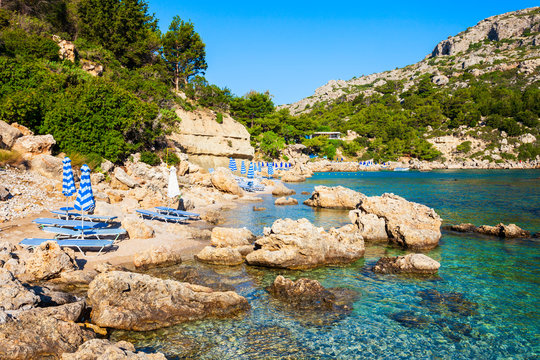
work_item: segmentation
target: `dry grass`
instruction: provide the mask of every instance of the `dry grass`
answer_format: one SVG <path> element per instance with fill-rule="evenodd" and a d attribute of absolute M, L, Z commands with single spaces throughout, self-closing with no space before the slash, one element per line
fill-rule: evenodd
<path fill-rule="evenodd" d="M 15 166 L 19 165 L 25 162 L 26 161 L 22 158 L 21 154 L 15 151 L 5 150 L 1 150 L 0 148 L 0 166 L 4 166 L 8 165 Z"/>

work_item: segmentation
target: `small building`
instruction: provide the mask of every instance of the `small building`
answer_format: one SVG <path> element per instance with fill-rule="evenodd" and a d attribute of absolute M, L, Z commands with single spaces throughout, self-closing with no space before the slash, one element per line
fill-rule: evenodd
<path fill-rule="evenodd" d="M 305 138 L 311 139 L 315 137 L 322 136 L 328 137 L 330 139 L 340 139 L 341 137 L 341 133 L 339 132 L 314 132 L 313 134 L 305 136 L 307 137 Z"/>

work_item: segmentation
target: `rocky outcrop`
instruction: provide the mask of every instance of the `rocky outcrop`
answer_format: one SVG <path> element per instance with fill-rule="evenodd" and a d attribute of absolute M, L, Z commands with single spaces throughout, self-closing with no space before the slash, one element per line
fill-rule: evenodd
<path fill-rule="evenodd" d="M 271 228 L 264 228 L 264 236 L 255 242 L 255 251 L 246 256 L 246 261 L 251 265 L 255 265 L 280 268 L 297 269 L 311 268 L 325 265 L 351 262 L 363 256 L 365 248 L 363 239 L 351 225 L 338 229 L 331 229 L 329 233 L 325 232 L 323 228 L 314 227 L 307 219 L 294 220 L 288 219 L 280 219 L 275 221 Z"/>
<path fill-rule="evenodd" d="M 384 219 L 385 218 L 381 218 L 374 214 L 370 214 L 357 210 L 353 210 L 349 212 L 349 217 L 352 223 L 357 227 L 360 234 L 364 238 L 365 242 L 369 243 L 388 242 L 388 235 L 386 231 L 386 223 Z"/>
<path fill-rule="evenodd" d="M 126 230 L 130 238 L 142 239 L 146 239 L 154 237 L 154 229 L 147 225 L 144 220 L 136 217 L 125 217 L 121 223 L 122 227 Z"/>
<path fill-rule="evenodd" d="M 43 176 L 52 179 L 57 179 L 61 177 L 63 169 L 63 164 L 62 159 L 46 154 L 42 154 L 33 157 L 30 161 L 30 169 L 37 172 Z"/>
<path fill-rule="evenodd" d="M 281 181 L 284 182 L 289 182 L 293 183 L 298 182 L 303 182 L 307 179 L 302 175 L 294 172 L 289 172 L 291 171 L 287 172 L 281 177 Z"/>
<path fill-rule="evenodd" d="M 84 329 L 75 323 L 80 317 L 85 306 L 84 301 L 55 307 L 33 309 L 19 313 L 15 318 L 8 318 L 4 324 L 0 324 L 0 359 L 13 360 L 53 358 L 59 358 L 64 352 L 74 352 L 84 342 L 94 337 L 94 333 Z"/>
<path fill-rule="evenodd" d="M 103 360 L 107 359 L 124 360 L 166 360 L 166 357 L 161 353 L 149 353 L 151 354 L 136 351 L 134 345 L 125 341 L 121 341 L 114 343 L 105 339 L 93 339 L 86 342 L 79 347 L 75 353 L 66 353 L 62 354 L 61 360 Z"/>
<path fill-rule="evenodd" d="M 155 278 L 148 275 L 116 271 L 112 271 L 100 274 L 90 283 L 88 291 L 88 302 L 92 307 L 91 318 L 93 323 L 99 326 L 120 329 L 140 331 L 152 330 L 173 325 L 178 323 L 212 317 L 220 317 L 233 315 L 248 309 L 249 305 L 246 299 L 232 291 L 224 292 L 218 292 L 206 287 Z"/>
<path fill-rule="evenodd" d="M 303 202 L 304 204 L 309 206 L 316 207 L 336 209 L 355 209 L 362 200 L 366 198 L 365 195 L 350 189 L 340 186 L 336 187 L 316 186 L 310 198 Z"/>
<path fill-rule="evenodd" d="M 295 194 L 297 193 L 293 190 L 286 187 L 283 183 L 279 182 L 277 182 L 273 188 L 272 191 L 272 195 L 277 196 L 286 196 Z"/>
<path fill-rule="evenodd" d="M 162 266 L 168 266 L 176 264 L 180 264 L 182 261 L 181 252 L 177 250 L 170 246 L 168 247 L 161 245 L 162 246 L 151 247 L 150 249 L 140 252 L 136 253 L 133 258 L 133 262 L 136 268 L 143 268 L 145 269 L 153 267 Z"/>
<path fill-rule="evenodd" d="M 21 131 L 5 122 L 0 120 L 0 148 L 10 148 L 14 145 L 16 140 L 23 135 Z"/>
<path fill-rule="evenodd" d="M 436 274 L 440 266 L 440 263 L 423 254 L 409 254 L 404 256 L 390 257 L 386 257 L 380 258 L 374 266 L 373 271 L 377 273 L 389 274 L 393 273 L 416 274 Z"/>
<path fill-rule="evenodd" d="M 477 227 L 475 225 L 468 223 L 464 223 L 466 224 L 453 225 L 445 227 L 445 229 L 458 232 L 476 233 L 503 238 L 527 238 L 531 236 L 530 232 L 522 229 L 518 226 L 514 224 L 507 225 L 500 223 L 495 226 L 484 225 Z"/>
<path fill-rule="evenodd" d="M 21 153 L 26 158 L 30 158 L 33 156 L 42 154 L 51 155 L 51 148 L 56 142 L 51 134 L 46 135 L 29 135 L 20 137 L 16 139 L 13 145 L 12 150 Z"/>
<path fill-rule="evenodd" d="M 27 254 L 23 258 L 25 270 L 25 278 L 34 281 L 51 279 L 59 276 L 63 272 L 73 271 L 78 269 L 75 259 L 75 252 L 69 248 L 63 249 L 54 241 L 47 241 L 34 249 L 33 253 Z"/>
<path fill-rule="evenodd" d="M 12 195 L 9 191 L 5 186 L 0 186 L 0 201 L 5 201 L 11 198 L 12 196 Z"/>
<path fill-rule="evenodd" d="M 114 175 L 115 179 L 129 188 L 133 188 L 139 185 L 137 181 L 127 174 L 122 168 L 118 167 L 117 166 L 114 170 Z"/>
<path fill-rule="evenodd" d="M 301 278 L 295 281 L 279 275 L 267 290 L 276 298 L 297 309 L 332 311 L 339 310 L 352 310 L 352 301 L 343 303 L 341 302 L 339 289 L 326 289 L 316 280 Z"/>
<path fill-rule="evenodd" d="M 0 310 L 4 311 L 7 310 L 20 310 L 18 309 L 26 310 L 32 308 L 39 302 L 40 298 L 33 292 L 24 287 L 20 281 L 16 279 L 8 270 L 0 267 Z"/>
<path fill-rule="evenodd" d="M 211 175 L 211 181 L 215 188 L 223 192 L 228 193 L 235 195 L 242 196 L 244 193 L 242 189 L 239 186 L 230 170 L 225 168 L 217 168 Z"/>
<path fill-rule="evenodd" d="M 297 205 L 298 203 L 298 202 L 295 198 L 289 197 L 290 198 L 285 197 L 281 197 L 277 199 L 276 199 L 274 203 L 274 204 L 279 206 L 292 205 Z"/>
<path fill-rule="evenodd" d="M 434 210 L 424 205 L 408 201 L 403 198 L 393 194 L 386 193 L 381 196 L 365 197 L 358 206 L 358 210 L 350 214 L 350 218 L 361 228 L 366 232 L 366 226 L 370 224 L 380 224 L 380 221 L 372 217 L 367 217 L 366 214 L 372 214 L 384 220 L 387 236 L 390 242 L 408 249 L 430 249 L 436 247 L 441 236 L 440 228 L 442 220 Z M 373 229 L 378 235 L 383 233 L 379 226 Z"/>
<path fill-rule="evenodd" d="M 211 245 L 217 247 L 240 247 L 252 245 L 252 244 L 256 237 L 251 231 L 245 228 L 234 228 L 216 227 L 212 230 L 211 237 Z"/>
<path fill-rule="evenodd" d="M 199 261 L 203 262 L 216 265 L 228 265 L 230 266 L 242 264 L 244 260 L 241 253 L 237 248 L 227 247 L 220 248 L 218 247 L 207 246 L 194 256 Z"/>
<path fill-rule="evenodd" d="M 193 111 L 185 111 L 177 108 L 176 112 L 181 120 L 179 124 L 178 129 L 168 136 L 168 139 L 174 143 L 176 147 L 189 155 L 190 162 L 194 163 L 204 168 L 228 167 L 228 162 L 230 157 L 237 159 L 252 159 L 254 154 L 254 150 L 250 142 L 250 136 L 245 127 L 226 114 L 222 114 L 222 122 L 221 124 L 216 120 L 217 114 L 210 110 L 205 109 Z"/>

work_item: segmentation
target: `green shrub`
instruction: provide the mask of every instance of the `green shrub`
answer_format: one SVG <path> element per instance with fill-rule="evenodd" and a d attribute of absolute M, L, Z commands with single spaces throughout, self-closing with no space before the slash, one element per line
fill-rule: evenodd
<path fill-rule="evenodd" d="M 471 151 L 471 141 L 465 141 L 456 147 L 456 150 L 462 153 L 466 153 L 465 154 Z"/>
<path fill-rule="evenodd" d="M 18 29 L 16 30 L 4 30 L 0 35 L 0 40 L 4 45 L 4 50 L 7 55 L 14 56 L 37 58 L 55 61 L 59 59 L 59 46 L 51 39 L 36 35 L 30 35 L 23 31 Z"/>
<path fill-rule="evenodd" d="M 518 159 L 521 160 L 530 160 L 535 159 L 539 154 L 540 156 L 540 143 L 536 142 L 534 143 L 522 144 L 518 149 Z"/>
<path fill-rule="evenodd" d="M 216 118 L 217 123 L 222 124 L 223 122 L 223 114 L 219 113 L 217 113 Z"/>
<path fill-rule="evenodd" d="M 163 157 L 163 161 L 168 165 L 176 165 L 180 163 L 180 160 L 178 156 L 173 152 L 166 152 L 164 156 Z"/>
<path fill-rule="evenodd" d="M 155 166 L 160 165 L 161 161 L 158 155 L 155 153 L 151 151 L 142 151 L 140 155 L 140 161 L 147 164 L 151 166 Z"/>

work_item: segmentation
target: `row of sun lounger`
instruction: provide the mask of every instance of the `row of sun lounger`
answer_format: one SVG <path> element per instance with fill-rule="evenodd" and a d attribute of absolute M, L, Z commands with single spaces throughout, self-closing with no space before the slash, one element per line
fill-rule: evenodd
<path fill-rule="evenodd" d="M 112 226 L 114 220 L 118 217 L 112 216 L 92 215 L 82 214 L 63 209 L 50 211 L 60 217 L 58 218 L 37 218 L 33 222 L 37 224 L 43 231 L 54 234 L 54 238 L 27 238 L 20 242 L 21 245 L 35 247 L 47 241 L 55 241 L 62 247 L 71 247 L 79 250 L 84 255 L 84 250 L 96 250 L 98 255 L 106 248 L 111 247 L 121 236 L 126 234 L 125 229 Z M 197 219 L 201 216 L 195 213 L 164 207 L 155 207 L 156 211 L 144 210 L 136 210 L 141 217 L 152 220 L 158 220 L 167 222 L 178 223 L 191 219 Z M 105 237 L 114 237 L 108 239 Z"/>

